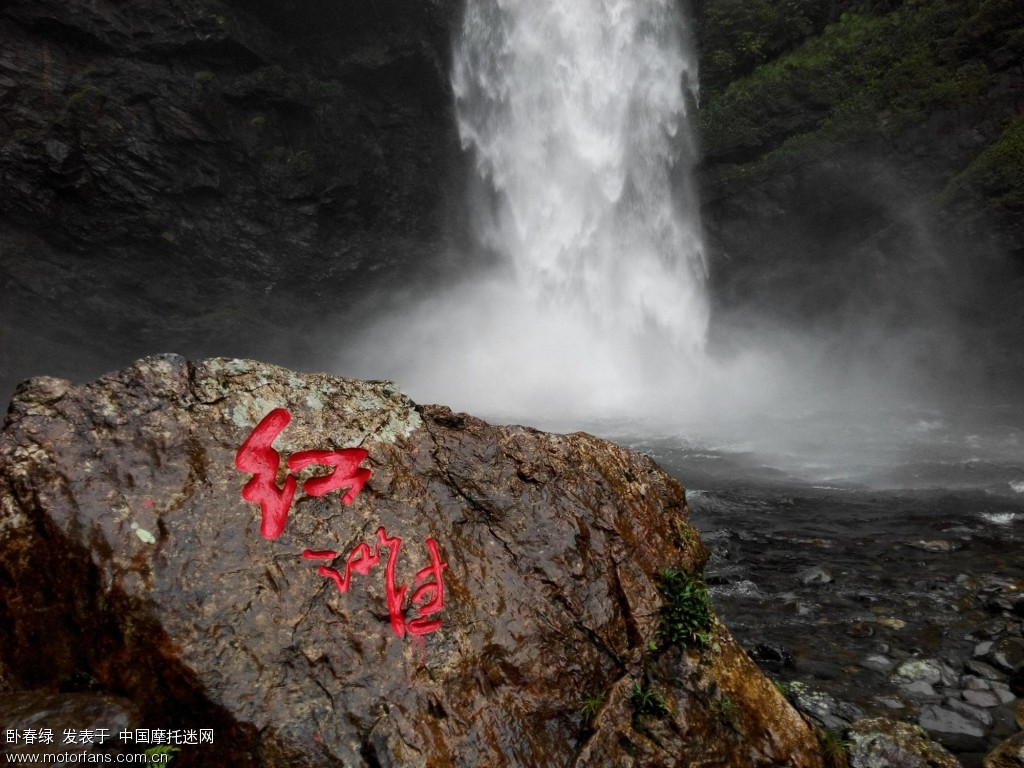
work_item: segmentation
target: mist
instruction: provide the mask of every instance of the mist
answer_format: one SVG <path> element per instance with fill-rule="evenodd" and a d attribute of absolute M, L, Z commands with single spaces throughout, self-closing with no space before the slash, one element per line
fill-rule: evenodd
<path fill-rule="evenodd" d="M 407 290 L 403 302 L 364 306 L 372 321 L 345 348 L 335 368 L 353 375 L 393 379 L 417 401 L 442 403 L 498 421 L 531 423 L 558 430 L 586 429 L 615 437 L 662 435 L 755 454 L 759 460 L 835 478 L 858 466 L 957 457 L 984 422 L 970 407 L 991 400 L 958 307 L 979 299 L 980 279 L 943 248 L 885 166 L 864 157 L 863 175 L 829 183 L 800 222 L 804 230 L 776 233 L 775 258 L 756 264 L 709 263 L 692 175 L 699 155 L 691 133 L 698 88 L 691 39 L 672 2 L 624 10 L 608 3 L 598 14 L 567 3 L 509 9 L 484 0 L 470 3 L 456 50 L 453 76 L 460 135 L 472 163 L 467 206 L 473 213 L 477 251 L 446 262 L 474 266 L 448 269 L 428 288 Z M 829 217 L 828 193 L 864 197 L 866 214 L 897 223 L 871 243 L 843 243 L 843 224 Z M 1016 447 L 1017 431 L 990 440 L 995 453 Z"/>

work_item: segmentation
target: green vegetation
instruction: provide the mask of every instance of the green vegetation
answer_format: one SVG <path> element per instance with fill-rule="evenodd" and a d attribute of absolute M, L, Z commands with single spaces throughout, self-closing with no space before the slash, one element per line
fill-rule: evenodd
<path fill-rule="evenodd" d="M 1024 117 L 1019 117 L 1009 123 L 999 138 L 985 150 L 961 173 L 952 180 L 943 194 L 941 202 L 950 202 L 960 197 L 986 198 L 992 208 L 1001 211 L 1018 211 L 1024 208 Z"/>
<path fill-rule="evenodd" d="M 661 622 L 659 633 L 668 643 L 683 646 L 694 644 L 702 648 L 710 645 L 710 630 L 714 622 L 713 610 L 707 592 L 706 584 L 700 576 L 692 576 L 686 571 L 680 568 L 663 568 L 659 574 L 659 590 L 664 601 L 661 610 Z"/>
<path fill-rule="evenodd" d="M 833 730 L 818 730 L 818 738 L 824 758 L 824 763 L 827 768 L 847 768 L 849 751 L 853 742 L 843 739 L 841 734 Z"/>
<path fill-rule="evenodd" d="M 770 162 L 805 148 L 809 140 L 841 144 L 871 136 L 891 137 L 932 110 L 963 105 L 991 87 L 997 61 L 1003 61 L 1024 44 L 1024 5 L 1016 0 L 890 0 L 818 4 L 805 0 L 742 3 L 737 0 L 706 0 L 700 22 L 705 35 L 702 68 L 704 91 L 700 122 L 706 151 L 713 157 L 733 163 Z M 829 13 L 813 10 L 813 5 L 828 5 Z"/>
<path fill-rule="evenodd" d="M 584 699 L 579 711 L 584 723 L 589 726 L 605 701 L 605 694 L 600 692 Z"/>
<path fill-rule="evenodd" d="M 721 722 L 728 725 L 732 725 L 738 711 L 738 707 L 728 696 L 722 695 L 711 700 L 710 705 L 712 711 Z"/>
<path fill-rule="evenodd" d="M 662 698 L 652 690 L 644 686 L 641 682 L 636 681 L 631 689 L 630 704 L 634 712 L 638 715 L 644 714 L 659 717 L 663 717 L 670 713 Z"/>

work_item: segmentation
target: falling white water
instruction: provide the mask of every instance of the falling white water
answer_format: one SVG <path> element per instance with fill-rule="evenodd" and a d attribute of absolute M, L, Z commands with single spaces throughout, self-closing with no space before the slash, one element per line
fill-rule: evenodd
<path fill-rule="evenodd" d="M 538 311 L 573 312 L 598 335 L 613 335 L 606 343 L 634 346 L 654 332 L 666 355 L 695 351 L 703 347 L 708 315 L 704 289 L 706 270 L 694 198 L 685 184 L 694 153 L 686 121 L 686 87 L 696 97 L 695 67 L 685 45 L 681 19 L 673 0 L 470 0 L 455 55 L 453 81 L 462 143 L 475 154 L 478 171 L 499 194 L 497 209 L 484 234 L 489 244 L 513 265 L 519 285 Z"/>
<path fill-rule="evenodd" d="M 696 69 L 676 0 L 469 0 L 460 36 L 455 45 L 453 75 L 459 133 L 474 164 L 472 209 L 479 241 L 479 262 L 491 265 L 403 307 L 362 336 L 367 345 L 347 370 L 392 378 L 416 399 L 444 403 L 494 418 L 570 421 L 578 417 L 631 417 L 657 400 L 678 399 L 680 381 L 691 377 L 702 356 L 708 321 L 705 258 L 690 173 L 696 154 L 688 123 L 688 108 L 696 103 Z"/>

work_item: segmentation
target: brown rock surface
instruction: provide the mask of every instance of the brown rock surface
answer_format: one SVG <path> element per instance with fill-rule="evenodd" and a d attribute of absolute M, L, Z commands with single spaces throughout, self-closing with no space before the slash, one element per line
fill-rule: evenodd
<path fill-rule="evenodd" d="M 1018 733 L 1003 742 L 985 757 L 983 763 L 984 768 L 1024 768 L 1024 733 Z"/>
<path fill-rule="evenodd" d="M 707 552 L 687 523 L 684 490 L 648 459 L 586 434 L 552 435 L 521 427 L 496 427 L 439 406 L 416 406 L 389 384 L 298 373 L 250 361 L 216 359 L 194 363 L 161 355 L 83 387 L 45 377 L 24 383 L 12 402 L 0 444 L 0 674 L 19 690 L 49 690 L 71 676 L 86 674 L 138 706 L 149 728 L 214 728 L 215 744 L 182 748 L 180 765 L 530 765 L 820 766 L 818 751 L 810 730 L 718 623 L 704 648 L 680 649 L 659 636 L 658 568 L 675 565 L 696 574 Z M 350 505 L 342 505 L 340 489 L 315 498 L 302 485 L 318 468 L 302 469 L 283 535 L 269 541 L 260 535 L 260 509 L 240 496 L 250 476 L 235 468 L 236 452 L 260 421 L 278 407 L 293 417 L 272 443 L 281 456 L 276 488 L 285 483 L 286 460 L 301 450 L 364 447 L 372 476 Z M 343 594 L 316 567 L 327 563 L 343 572 L 346 555 L 362 542 L 374 547 L 381 526 L 402 545 L 377 547 L 380 562 Z M 427 617 L 430 589 L 412 601 L 415 588 L 430 584 L 428 539 L 436 542 L 443 568 L 443 609 Z M 417 619 L 441 621 L 440 628 L 421 637 L 400 636 L 395 621 L 412 629 Z M 338 552 L 334 563 L 302 559 L 306 549 Z M 395 593 L 390 610 L 386 585 L 392 556 Z"/>
<path fill-rule="evenodd" d="M 932 740 L 924 729 L 918 726 L 885 718 L 870 718 L 856 721 L 848 731 L 850 768 L 959 768 L 960 764 L 956 758 L 940 744 Z"/>

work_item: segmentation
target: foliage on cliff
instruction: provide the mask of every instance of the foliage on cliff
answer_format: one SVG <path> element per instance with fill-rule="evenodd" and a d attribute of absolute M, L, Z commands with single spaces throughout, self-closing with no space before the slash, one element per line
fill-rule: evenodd
<path fill-rule="evenodd" d="M 1020 65 L 1024 43 L 1024 5 L 1011 0 L 884 0 L 880 2 L 817 2 L 797 0 L 743 4 L 729 0 L 710 0 L 697 6 L 702 47 L 702 81 L 704 85 L 700 123 L 705 152 L 713 167 L 709 182 L 742 175 L 814 144 L 841 145 L 871 139 L 890 140 L 938 110 L 960 110 L 1001 91 Z M 997 135 L 1012 117 L 1003 114 L 993 135 Z"/>

